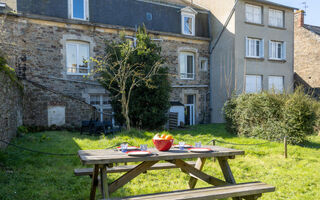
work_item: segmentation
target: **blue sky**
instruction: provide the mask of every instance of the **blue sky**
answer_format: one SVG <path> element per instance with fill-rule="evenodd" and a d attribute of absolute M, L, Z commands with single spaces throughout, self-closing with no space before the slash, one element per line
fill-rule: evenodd
<path fill-rule="evenodd" d="M 307 2 L 307 6 L 308 6 L 307 10 L 307 14 L 305 19 L 305 23 L 308 24 L 313 25 L 320 26 L 320 0 L 269 0 L 277 3 L 286 5 L 301 9 L 305 9 L 303 4 L 301 3 L 303 2 Z"/>

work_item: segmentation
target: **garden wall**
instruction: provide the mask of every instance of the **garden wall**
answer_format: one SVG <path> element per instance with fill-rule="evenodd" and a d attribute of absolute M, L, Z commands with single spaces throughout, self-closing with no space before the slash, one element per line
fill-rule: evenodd
<path fill-rule="evenodd" d="M 16 135 L 17 127 L 22 125 L 23 121 L 22 120 L 23 116 L 22 107 L 22 95 L 23 95 L 22 91 L 17 84 L 12 81 L 4 72 L 0 71 L 0 139 L 9 142 L 11 138 L 12 138 Z M 0 149 L 4 149 L 7 145 L 1 142 L 0 143 Z"/>

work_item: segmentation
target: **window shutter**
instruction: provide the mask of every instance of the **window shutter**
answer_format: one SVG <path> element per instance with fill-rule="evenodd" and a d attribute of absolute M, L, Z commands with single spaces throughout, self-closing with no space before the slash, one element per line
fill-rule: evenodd
<path fill-rule="evenodd" d="M 283 42 L 283 46 L 282 55 L 282 59 L 285 60 L 286 60 L 286 42 Z"/>
<path fill-rule="evenodd" d="M 269 41 L 269 48 L 268 46 L 269 50 L 269 58 L 272 58 L 272 43 L 270 39 Z"/>
<path fill-rule="evenodd" d="M 249 42 L 248 37 L 245 38 L 246 52 L 246 57 L 250 56 L 249 55 Z"/>
<path fill-rule="evenodd" d="M 264 40 L 263 38 L 260 42 L 261 45 L 260 46 L 261 50 L 260 48 L 261 55 L 259 56 L 262 58 L 264 58 Z"/>
<path fill-rule="evenodd" d="M 184 75 L 182 74 L 186 73 L 186 66 L 185 68 L 186 64 L 186 61 L 185 63 L 186 59 L 184 58 L 186 58 L 185 54 L 181 53 L 180 54 L 179 58 L 180 56 L 180 76 L 183 77 Z"/>

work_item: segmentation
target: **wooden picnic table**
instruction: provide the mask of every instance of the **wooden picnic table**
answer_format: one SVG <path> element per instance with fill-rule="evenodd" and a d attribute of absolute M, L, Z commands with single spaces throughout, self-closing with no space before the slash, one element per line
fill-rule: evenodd
<path fill-rule="evenodd" d="M 154 165 L 160 161 L 165 161 L 174 164 L 181 169 L 181 171 L 190 175 L 189 185 L 190 189 L 195 188 L 198 179 L 215 186 L 228 185 L 237 184 L 228 163 L 228 159 L 234 159 L 236 155 L 243 155 L 245 151 L 215 146 L 204 146 L 211 149 L 214 151 L 203 153 L 194 153 L 187 150 L 172 149 L 168 151 L 161 152 L 153 148 L 147 150 L 152 152 L 152 155 L 143 157 L 133 156 L 128 156 L 127 154 L 115 149 L 93 150 L 79 150 L 78 154 L 82 163 L 85 165 L 94 165 L 90 197 L 91 200 L 95 200 L 97 186 L 99 181 L 98 176 L 100 176 L 100 184 L 102 196 L 105 200 L 109 198 L 110 194 L 114 192 L 142 173 L 144 173 Z M 114 164 L 121 163 L 127 163 L 131 162 L 142 162 L 110 184 L 107 181 L 107 168 L 112 168 Z M 211 158 L 215 157 L 218 161 L 224 176 L 225 180 L 222 180 L 202 172 L 203 167 L 207 158 Z M 193 159 L 191 158 L 198 159 L 194 167 L 183 160 L 184 159 Z"/>

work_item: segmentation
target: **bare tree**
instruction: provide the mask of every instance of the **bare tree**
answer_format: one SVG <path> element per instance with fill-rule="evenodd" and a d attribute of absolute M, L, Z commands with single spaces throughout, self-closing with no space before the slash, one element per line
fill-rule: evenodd
<path fill-rule="evenodd" d="M 103 85 L 110 91 L 116 92 L 116 96 L 113 98 L 119 99 L 121 106 L 121 112 L 126 122 L 126 126 L 127 130 L 131 129 L 130 123 L 129 112 L 129 106 L 132 90 L 136 87 L 143 83 L 144 83 L 150 87 L 155 87 L 150 84 L 153 76 L 157 74 L 162 64 L 162 60 L 155 62 L 146 73 L 144 63 L 136 63 L 132 62 L 132 58 L 141 47 L 135 47 L 129 40 L 116 43 L 112 43 L 107 45 L 107 55 L 103 57 L 97 58 L 91 58 L 91 61 L 97 65 L 93 73 L 96 78 Z"/>

